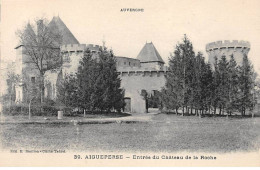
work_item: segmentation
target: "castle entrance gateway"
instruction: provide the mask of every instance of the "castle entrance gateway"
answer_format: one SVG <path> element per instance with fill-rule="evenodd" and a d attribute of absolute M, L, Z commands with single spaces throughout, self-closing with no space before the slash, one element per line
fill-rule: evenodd
<path fill-rule="evenodd" d="M 152 95 L 153 98 L 158 97 L 154 95 L 154 91 L 160 91 L 163 86 L 164 88 L 165 82 L 165 75 L 168 67 L 164 66 L 164 62 L 152 42 L 150 43 L 146 43 L 138 55 L 136 59 L 125 57 L 117 57 L 117 70 L 120 74 L 121 82 L 121 86 L 125 91 L 125 102 L 126 104 L 125 109 L 133 113 L 147 113 L 148 109 L 148 98 Z M 156 104 L 152 105 L 154 108 Z M 157 101 L 154 99 L 154 103 Z"/>
<path fill-rule="evenodd" d="M 146 71 L 134 72 L 136 71 L 130 72 L 126 72 L 122 71 L 120 75 L 121 81 L 121 86 L 125 91 L 125 100 L 126 104 L 125 109 L 131 108 L 131 113 L 147 113 L 147 102 L 144 95 L 142 95 L 142 91 L 146 91 L 147 92 L 147 96 L 153 93 L 153 91 L 160 91 L 163 86 L 164 88 L 165 82 L 165 77 L 166 71 L 162 70 L 160 71 Z"/>

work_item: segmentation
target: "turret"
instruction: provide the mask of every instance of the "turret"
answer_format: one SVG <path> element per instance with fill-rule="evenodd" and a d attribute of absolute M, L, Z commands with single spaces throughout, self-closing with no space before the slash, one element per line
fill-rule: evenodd
<path fill-rule="evenodd" d="M 206 52 L 208 53 L 209 57 L 209 62 L 213 65 L 215 61 L 215 57 L 217 57 L 219 61 L 224 54 L 228 60 L 229 60 L 232 53 L 238 65 L 241 65 L 243 60 L 243 56 L 246 55 L 248 55 L 248 53 L 250 50 L 250 43 L 247 41 L 243 41 L 233 40 L 232 42 L 228 40 L 223 40 L 225 41 L 218 41 L 210 43 L 206 45 Z"/>

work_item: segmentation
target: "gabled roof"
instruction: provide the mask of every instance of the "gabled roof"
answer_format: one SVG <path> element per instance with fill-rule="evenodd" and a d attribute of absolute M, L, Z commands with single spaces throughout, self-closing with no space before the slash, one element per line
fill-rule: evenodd
<path fill-rule="evenodd" d="M 63 40 L 62 38 L 62 45 L 71 44 L 79 44 L 79 42 L 74 36 L 64 23 L 60 18 L 59 16 L 57 17 L 53 17 L 53 19 L 51 21 L 48 25 L 49 28 L 54 30 L 57 29 L 61 32 L 62 36 Z"/>
<path fill-rule="evenodd" d="M 137 57 L 140 61 L 141 62 L 158 62 L 165 63 L 156 49 L 152 42 L 150 43 L 146 43 L 145 45 L 140 52 Z"/>

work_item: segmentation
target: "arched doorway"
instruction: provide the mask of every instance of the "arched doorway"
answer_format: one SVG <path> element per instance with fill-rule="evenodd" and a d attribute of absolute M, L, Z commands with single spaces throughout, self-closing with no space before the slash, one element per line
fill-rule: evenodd
<path fill-rule="evenodd" d="M 148 107 L 151 108 L 159 108 L 161 104 L 160 99 L 160 92 L 157 90 L 152 90 L 152 91 L 148 98 Z"/>
<path fill-rule="evenodd" d="M 161 108 L 161 104 L 160 93 L 158 90 L 152 90 L 150 94 L 149 94 L 147 99 L 148 105 L 148 112 L 151 113 L 159 112 L 160 108 Z"/>
<path fill-rule="evenodd" d="M 124 112 L 131 112 L 131 98 L 129 97 L 125 97 L 124 100 L 125 104 L 124 108 Z"/>

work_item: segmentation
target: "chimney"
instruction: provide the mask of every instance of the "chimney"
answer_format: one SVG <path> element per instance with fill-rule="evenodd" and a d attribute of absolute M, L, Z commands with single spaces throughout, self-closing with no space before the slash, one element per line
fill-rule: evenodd
<path fill-rule="evenodd" d="M 43 20 L 41 19 L 37 21 L 37 35 L 40 35 L 42 33 L 43 29 Z"/>

